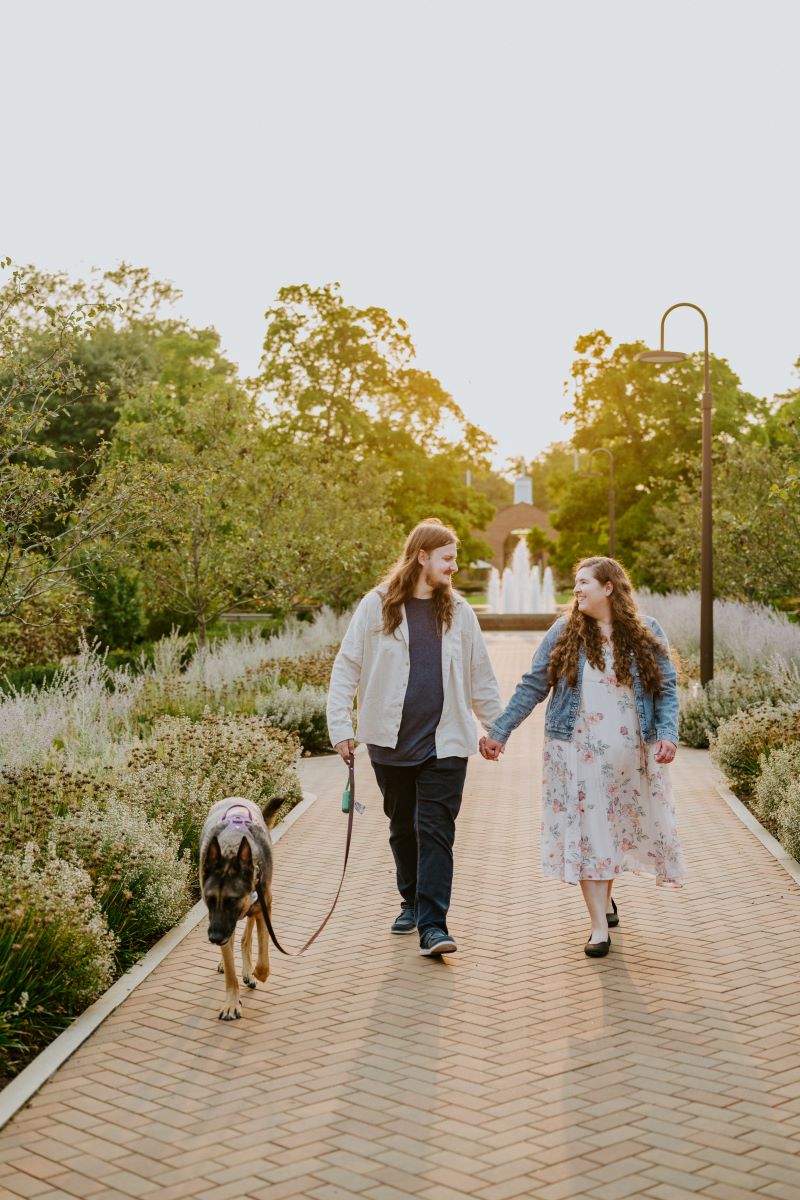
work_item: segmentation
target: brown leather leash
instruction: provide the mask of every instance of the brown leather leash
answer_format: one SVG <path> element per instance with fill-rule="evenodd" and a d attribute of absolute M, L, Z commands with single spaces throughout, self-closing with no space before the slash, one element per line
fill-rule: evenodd
<path fill-rule="evenodd" d="M 328 913 L 320 925 L 299 950 L 289 951 L 283 948 L 275 933 L 271 922 L 269 910 L 264 898 L 263 891 L 259 883 L 256 890 L 269 935 L 277 950 L 285 956 L 301 956 L 314 942 L 327 924 L 338 902 L 345 876 L 351 845 L 354 813 L 356 805 L 355 795 L 354 756 L 351 752 L 348 762 L 348 774 L 349 804 L 344 860 L 341 877 L 337 891 Z"/>

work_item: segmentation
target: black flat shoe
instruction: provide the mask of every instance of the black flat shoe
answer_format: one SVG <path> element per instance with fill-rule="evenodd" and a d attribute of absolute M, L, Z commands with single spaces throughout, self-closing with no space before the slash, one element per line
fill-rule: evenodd
<path fill-rule="evenodd" d="M 613 912 L 607 914 L 607 923 L 610 929 L 619 925 L 619 918 L 617 906 L 612 897 L 611 901 Z"/>
<path fill-rule="evenodd" d="M 584 953 L 589 957 L 593 957 L 597 958 L 604 957 L 609 953 L 611 945 L 610 935 L 605 942 L 594 943 L 587 941 L 584 947 Z"/>

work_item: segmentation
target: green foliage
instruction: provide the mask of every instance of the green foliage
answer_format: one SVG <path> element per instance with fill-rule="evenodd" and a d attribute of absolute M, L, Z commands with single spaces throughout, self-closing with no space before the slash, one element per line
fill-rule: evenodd
<path fill-rule="evenodd" d="M 98 448 L 95 459 L 81 459 L 68 470 L 58 467 L 56 450 L 46 442 L 46 433 L 55 417 L 86 384 L 73 355 L 74 348 L 93 331 L 99 319 L 107 319 L 115 305 L 79 300 L 74 294 L 54 295 L 49 278 L 31 268 L 16 268 L 0 291 L 0 619 L 19 619 L 26 606 L 38 604 L 63 579 L 83 546 L 110 530 L 112 515 L 118 529 L 132 527 L 123 517 L 132 494 L 146 479 L 129 480 L 116 473 L 111 496 L 88 503 L 76 498 L 74 484 L 78 472 L 95 468 L 101 452 Z"/>
<path fill-rule="evenodd" d="M 469 421 L 437 379 L 413 366 L 415 351 L 405 323 L 379 308 L 358 309 L 345 303 L 336 284 L 315 289 L 307 285 L 282 288 L 275 305 L 269 309 L 258 384 L 279 428 L 289 440 L 325 448 L 326 458 L 333 450 L 346 451 L 350 465 L 368 460 L 386 476 L 382 489 L 391 518 L 404 532 L 426 516 L 436 516 L 457 529 L 466 561 L 488 556 L 488 546 L 472 532 L 486 526 L 494 508 L 479 488 L 466 488 L 467 467 L 485 476 L 489 471 L 488 457 L 493 441 Z"/>
<path fill-rule="evenodd" d="M 0 994 L 4 1008 L 0 1015 L 0 1056 L 11 1066 L 62 1029 L 107 987 L 112 977 L 116 939 L 109 929 L 94 897 L 88 873 L 75 862 L 41 854 L 33 842 L 23 852 L 5 856 L 0 863 Z"/>
<path fill-rule="evenodd" d="M 159 935 L 167 931 L 185 915 L 192 903 L 191 861 L 188 854 L 178 855 L 172 831 L 160 819 L 149 816 L 140 808 L 114 797 L 100 806 L 89 804 L 56 819 L 51 836 L 59 855 L 75 854 L 91 878 L 94 896 L 100 904 L 109 926 L 118 939 L 118 964 L 124 970 L 145 951 Z"/>
<path fill-rule="evenodd" d="M 537 562 L 543 561 L 546 555 L 552 554 L 556 547 L 556 543 L 546 535 L 542 529 L 534 526 L 527 533 L 525 538 L 528 550 L 532 561 Z"/>
<path fill-rule="evenodd" d="M 648 536 L 654 524 L 656 506 L 673 502 L 679 484 L 695 485 L 699 469 L 701 426 L 702 355 L 694 355 L 682 362 L 659 368 L 634 361 L 643 343 L 623 343 L 612 349 L 611 338 L 601 330 L 578 338 L 572 371 L 573 405 L 564 417 L 575 422 L 573 445 L 580 453 L 602 446 L 614 452 L 617 554 L 626 563 L 634 563 L 639 546 Z M 579 477 L 564 460 L 564 447 L 554 447 L 552 453 L 558 460 L 546 483 L 552 499 L 551 518 L 560 535 L 555 559 L 564 573 L 582 556 L 608 552 L 607 479 Z M 711 381 L 714 398 L 714 428 L 717 439 L 747 440 L 754 436 L 754 423 L 767 418 L 767 404 L 745 392 L 725 359 L 711 358 Z M 637 571 L 637 583 L 650 583 L 646 569 Z"/>
<path fill-rule="evenodd" d="M 5 673 L 57 662 L 63 657 L 77 652 L 82 632 L 92 620 L 91 602 L 68 570 L 58 574 L 48 573 L 48 564 L 40 554 L 26 554 L 15 561 L 15 584 L 22 596 L 12 615 L 0 620 L 0 671 Z M 44 576 L 46 587 L 41 583 Z"/>
<path fill-rule="evenodd" d="M 800 448 L 760 443 L 729 443 L 718 446 L 714 474 L 714 561 L 715 591 L 720 596 L 769 604 L 800 594 L 800 485 Z M 698 584 L 700 573 L 700 543 L 697 535 L 700 519 L 700 501 L 696 487 L 680 484 L 675 490 L 675 504 L 655 507 L 656 523 L 640 547 L 637 561 L 640 573 L 647 577 L 657 591 L 682 590 Z"/>
<path fill-rule="evenodd" d="M 683 689 L 679 722 L 679 737 L 684 744 L 698 748 L 708 748 L 711 739 L 722 722 L 726 721 L 739 712 L 764 703 L 771 705 L 800 698 L 794 695 L 787 682 L 765 673 L 750 677 L 731 671 L 720 671 L 705 688 Z"/>
<path fill-rule="evenodd" d="M 82 557 L 77 570 L 78 577 L 92 607 L 91 633 L 103 646 L 119 649 L 128 649 L 143 636 L 145 626 L 145 606 L 143 582 L 140 574 L 134 570 L 87 554 Z"/>
<path fill-rule="evenodd" d="M 800 740 L 800 702 L 775 705 L 759 704 L 749 710 L 739 712 L 719 725 L 717 732 L 710 740 L 711 755 L 726 776 L 733 791 L 746 797 L 752 794 L 761 769 L 761 757 L 779 748 Z"/>

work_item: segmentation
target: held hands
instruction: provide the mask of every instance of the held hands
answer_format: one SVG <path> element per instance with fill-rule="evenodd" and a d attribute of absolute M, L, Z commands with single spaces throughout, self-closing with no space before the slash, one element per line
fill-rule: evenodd
<path fill-rule="evenodd" d="M 669 741 L 662 739 L 657 744 L 655 755 L 655 760 L 659 763 L 669 764 L 674 760 L 677 750 L 676 745 Z"/>
<path fill-rule="evenodd" d="M 499 742 L 485 735 L 479 739 L 479 749 L 482 756 L 489 761 L 497 761 L 505 749 L 505 743 Z"/>
<path fill-rule="evenodd" d="M 350 757 L 354 752 L 354 739 L 347 739 L 336 744 L 335 748 L 344 761 L 349 764 Z"/>

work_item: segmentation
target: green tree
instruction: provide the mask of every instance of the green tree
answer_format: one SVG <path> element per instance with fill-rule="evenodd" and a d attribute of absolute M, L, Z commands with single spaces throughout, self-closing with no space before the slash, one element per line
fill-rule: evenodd
<path fill-rule="evenodd" d="M 800 596 L 800 454 L 794 446 L 770 446 L 756 442 L 730 443 L 719 446 L 715 463 L 713 486 L 714 529 L 713 533 L 715 593 L 720 597 L 774 604 Z M 700 585 L 700 542 L 697 534 L 700 518 L 699 489 L 679 484 L 675 504 L 658 506 L 649 538 L 639 549 L 641 572 L 658 591 L 685 591 Z"/>
<path fill-rule="evenodd" d="M 638 547 L 648 539 L 655 523 L 655 509 L 674 502 L 682 485 L 689 486 L 698 475 L 701 438 L 702 355 L 694 355 L 680 363 L 658 368 L 634 361 L 643 343 L 622 343 L 614 348 L 607 333 L 597 330 L 578 339 L 572 371 L 573 404 L 563 419 L 574 421 L 573 447 L 581 453 L 602 445 L 614 452 L 617 556 L 636 569 Z M 559 534 L 556 560 L 561 569 L 567 571 L 580 556 L 608 551 L 607 480 L 582 478 L 563 465 L 547 479 L 554 505 L 551 515 Z M 767 403 L 744 391 L 727 361 L 711 356 L 711 382 L 714 401 L 714 436 L 716 442 L 757 440 L 763 436 L 763 426 L 769 411 Z M 650 582 L 645 570 L 639 569 L 639 582 Z"/>
<path fill-rule="evenodd" d="M 236 367 L 221 354 L 219 336 L 214 329 L 196 329 L 170 312 L 182 294 L 170 284 L 154 279 L 148 270 L 123 263 L 113 271 L 93 271 L 87 279 L 72 279 L 64 273 L 45 273 L 26 267 L 28 288 L 34 288 L 38 303 L 17 304 L 17 342 L 42 357 L 51 351 L 59 333 L 41 322 L 41 306 L 54 307 L 60 312 L 93 311 L 93 319 L 75 331 L 62 351 L 72 371 L 35 438 L 37 445 L 48 449 L 48 463 L 71 475 L 72 490 L 79 496 L 87 488 L 100 461 L 95 451 L 111 436 L 122 404 L 146 383 L 164 383 L 184 398 L 211 376 L 228 380 L 235 378 Z"/>
<path fill-rule="evenodd" d="M 137 515 L 146 533 L 124 550 L 125 558 L 134 564 L 146 581 L 148 603 L 184 618 L 196 627 L 200 645 L 205 645 L 207 626 L 223 611 L 255 593 L 264 552 L 256 499 L 259 482 L 256 466 L 257 416 L 254 405 L 241 386 L 212 379 L 197 387 L 189 400 L 182 400 L 174 388 L 161 384 L 147 385 L 123 405 L 115 431 L 111 462 L 134 470 L 144 465 L 151 471 L 151 489 Z M 103 495 L 107 482 L 103 471 L 91 493 Z"/>
<path fill-rule="evenodd" d="M 109 470 L 107 494 L 75 503 L 72 487 L 74 474 L 52 465 L 56 455 L 44 437 L 53 418 L 85 384 L 74 358 L 75 345 L 88 335 L 105 311 L 85 302 L 71 306 L 41 290 L 41 278 L 32 268 L 14 267 L 0 291 L 0 619 L 9 618 L 21 624 L 51 624 L 58 619 L 58 606 L 46 604 L 46 596 L 54 589 L 63 588 L 77 556 L 90 543 L 102 540 L 113 525 L 130 527 L 130 522 L 119 518 L 144 481 L 127 479 L 118 471 Z M 12 267 L 8 258 L 0 264 L 6 270 Z"/>
<path fill-rule="evenodd" d="M 432 375 L 414 366 L 415 350 L 405 322 L 376 307 L 361 309 L 345 304 L 337 283 L 316 289 L 304 284 L 283 288 L 269 310 L 260 371 L 256 381 L 268 412 L 273 416 L 277 428 L 299 443 L 347 451 L 354 463 L 368 460 L 380 465 L 385 485 L 385 502 L 395 523 L 406 529 L 427 515 L 438 516 L 455 527 L 468 560 L 489 555 L 489 547 L 472 532 L 485 527 L 495 508 L 480 490 L 466 487 L 466 470 L 487 473 L 492 439 L 466 418 L 452 397 Z"/>

